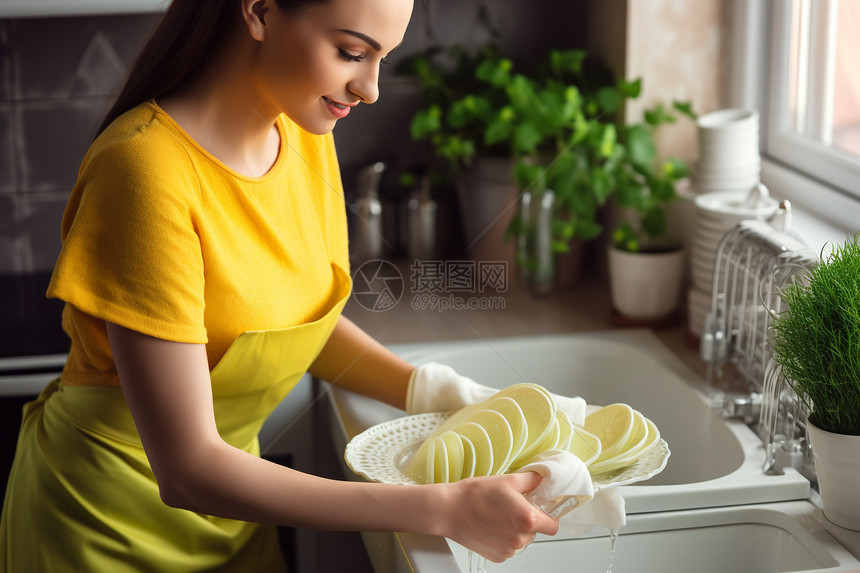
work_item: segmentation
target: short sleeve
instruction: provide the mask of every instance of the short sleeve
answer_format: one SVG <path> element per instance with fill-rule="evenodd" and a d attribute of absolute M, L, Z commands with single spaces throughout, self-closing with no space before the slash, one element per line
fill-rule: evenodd
<path fill-rule="evenodd" d="M 205 343 L 207 338 L 204 322 L 204 276 L 202 251 L 197 231 L 201 197 L 199 180 L 185 151 L 169 134 L 150 125 L 121 140 L 101 145 L 95 144 L 85 159 L 64 216 L 62 227 L 63 246 L 48 289 L 48 296 L 64 300 L 87 314 L 162 339 L 184 342 Z"/>

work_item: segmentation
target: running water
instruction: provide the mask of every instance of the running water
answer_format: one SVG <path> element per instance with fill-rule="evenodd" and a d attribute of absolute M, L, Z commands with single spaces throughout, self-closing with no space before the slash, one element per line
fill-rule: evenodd
<path fill-rule="evenodd" d="M 616 546 L 617 541 L 619 534 L 619 528 L 609 528 L 610 542 L 610 558 L 607 573 L 613 573 L 613 564 Z"/>
<path fill-rule="evenodd" d="M 469 573 L 486 573 L 487 560 L 482 556 L 476 553 L 471 550 L 468 550 L 468 563 Z"/>

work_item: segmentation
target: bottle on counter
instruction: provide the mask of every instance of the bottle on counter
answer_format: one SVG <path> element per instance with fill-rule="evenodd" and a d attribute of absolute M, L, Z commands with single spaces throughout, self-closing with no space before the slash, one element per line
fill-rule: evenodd
<path fill-rule="evenodd" d="M 552 250 L 552 219 L 555 206 L 555 195 L 552 190 L 547 189 L 540 193 L 523 192 L 520 201 L 520 216 L 523 229 L 519 236 L 517 245 L 520 264 L 520 279 L 536 294 L 547 294 L 553 291 L 555 280 L 555 255 Z"/>
<path fill-rule="evenodd" d="M 430 187 L 430 177 L 426 174 L 421 180 L 420 187 L 413 194 L 407 203 L 407 254 L 410 260 L 429 260 L 436 257 L 436 237 L 437 203 L 431 198 Z"/>
<path fill-rule="evenodd" d="M 385 163 L 377 162 L 362 168 L 358 175 L 358 197 L 352 206 L 355 224 L 353 239 L 353 251 L 356 263 L 360 264 L 367 261 L 382 258 L 384 250 L 384 242 L 382 221 L 383 211 L 381 202 L 379 198 L 379 189 L 382 176 L 385 169 Z"/>

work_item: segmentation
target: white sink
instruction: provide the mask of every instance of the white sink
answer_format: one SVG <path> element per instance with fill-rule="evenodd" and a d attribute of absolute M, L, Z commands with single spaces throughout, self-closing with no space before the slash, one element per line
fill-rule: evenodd
<path fill-rule="evenodd" d="M 672 451 L 668 464 L 660 475 L 645 483 L 624 488 L 627 513 L 636 513 L 806 499 L 810 490 L 808 480 L 790 468 L 781 476 L 763 475 L 764 452 L 761 440 L 743 422 L 726 420 L 712 410 L 696 386 L 701 384 L 700 379 L 647 329 L 598 333 L 475 340 L 390 347 L 397 353 L 416 364 L 431 361 L 441 362 L 482 383 L 500 388 L 523 381 L 538 383 L 557 393 L 582 396 L 591 404 L 628 403 L 655 422 Z M 335 388 L 333 397 L 349 438 L 375 424 L 401 416 L 403 412 Z"/>
<path fill-rule="evenodd" d="M 768 573 L 826 571 L 856 571 L 860 562 L 824 530 L 819 511 L 806 501 L 773 504 L 636 515 L 631 517 L 618 538 L 612 562 L 612 573 L 658 573 L 689 571 L 700 573 Z M 501 564 L 488 563 L 486 573 L 550 571 L 607 571 L 610 561 L 610 538 L 604 536 L 570 539 L 541 538 L 520 554 Z M 452 542 L 448 542 L 460 570 L 468 572 L 467 550 Z M 423 571 L 419 563 L 414 563 L 417 571 Z"/>
<path fill-rule="evenodd" d="M 860 565 L 842 546 L 860 555 L 860 535 L 828 525 L 841 544 L 820 528 L 821 514 L 810 502 L 810 482 L 789 467 L 783 476 L 765 476 L 762 471 L 764 453 L 761 441 L 743 422 L 723 419 L 706 404 L 701 379 L 650 331 L 644 329 L 538 337 L 489 339 L 392 346 L 392 350 L 415 364 L 430 361 L 442 362 L 482 383 L 500 388 L 523 381 L 539 383 L 559 394 L 583 396 L 591 404 L 628 403 L 656 422 L 672 453 L 665 471 L 651 481 L 621 488 L 630 522 L 621 532 L 614 563 L 613 573 L 659 571 L 736 572 L 819 571 L 860 570 Z M 421 573 L 464 570 L 465 550 L 440 538 L 423 535 L 364 533 L 365 544 L 377 571 L 413 571 Z M 492 563 L 487 571 L 607 571 L 610 544 L 605 531 L 581 538 L 542 538 L 518 557 L 499 567 Z M 348 440 L 371 426 L 405 415 L 402 411 L 335 387 L 329 387 L 332 433 L 336 447 L 342 452 Z"/>

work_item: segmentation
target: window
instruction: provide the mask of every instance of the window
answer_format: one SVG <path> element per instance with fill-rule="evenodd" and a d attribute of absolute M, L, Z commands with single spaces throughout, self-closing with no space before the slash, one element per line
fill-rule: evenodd
<path fill-rule="evenodd" d="M 860 68 L 857 56 L 860 52 L 860 0 L 778 0 L 771 3 L 771 37 L 767 107 L 767 126 L 763 142 L 767 156 L 860 199 Z"/>
<path fill-rule="evenodd" d="M 860 157 L 860 68 L 856 59 L 860 51 L 860 0 L 827 0 L 814 3 L 810 0 L 792 1 L 790 8 L 790 48 L 788 124 L 794 131 L 811 137 L 837 151 Z"/>
<path fill-rule="evenodd" d="M 816 245 L 855 234 L 860 228 L 860 57 L 860 0 L 727 0 L 730 20 L 728 43 L 730 47 L 728 106 L 758 109 L 761 115 L 762 180 L 776 197 L 791 200 L 795 219 L 808 227 L 799 231 Z"/>
<path fill-rule="evenodd" d="M 840 196 L 860 200 L 860 62 L 856 56 L 860 51 L 860 0 L 734 0 L 731 4 L 733 52 L 731 98 L 733 104 L 758 109 L 762 116 L 762 151 L 766 160 L 836 191 Z"/>

